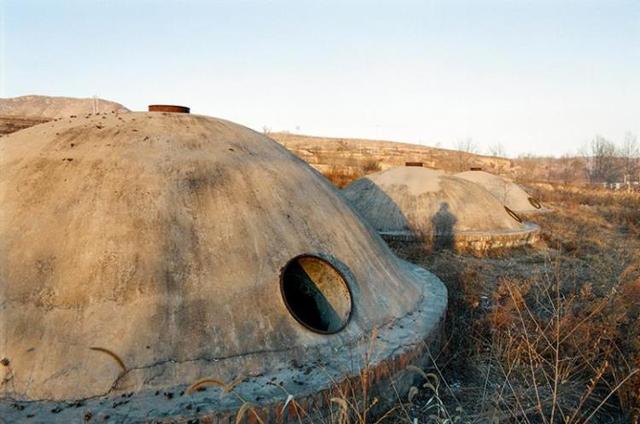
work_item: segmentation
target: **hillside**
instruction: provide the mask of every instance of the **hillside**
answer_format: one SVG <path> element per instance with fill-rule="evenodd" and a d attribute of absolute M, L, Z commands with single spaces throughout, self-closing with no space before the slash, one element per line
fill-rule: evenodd
<path fill-rule="evenodd" d="M 513 159 L 480 155 L 466 152 L 398 142 L 362 139 L 332 138 L 275 132 L 268 135 L 340 185 L 365 174 L 397 166 L 404 166 L 406 162 L 421 162 L 423 166 L 455 172 L 478 168 L 491 173 L 503 175 L 521 181 L 530 181 L 584 184 L 589 182 L 587 170 L 587 159 L 579 156 L 565 156 L 558 158 L 551 157 L 525 156 Z"/>
<path fill-rule="evenodd" d="M 522 180 L 586 183 L 587 179 L 584 158 L 553 158 L 531 157 L 513 159 L 485 156 L 466 152 L 399 142 L 363 139 L 337 138 L 320 137 L 280 132 L 275 132 L 268 135 L 324 174 L 334 176 L 333 182 L 347 181 L 365 174 L 397 166 L 403 166 L 408 162 L 419 162 L 426 167 L 442 169 L 453 172 L 463 171 L 476 168 Z M 94 113 L 129 112 L 127 108 L 118 103 L 102 99 L 40 96 L 35 94 L 12 98 L 0 98 L 0 136 L 6 134 L 57 118 Z"/>
<path fill-rule="evenodd" d="M 57 118 L 84 114 L 95 113 L 128 112 L 129 110 L 121 104 L 103 99 L 93 98 L 54 97 L 35 95 L 30 95 L 11 98 L 0 98 L 0 135 L 9 133 Z"/>
<path fill-rule="evenodd" d="M 72 114 L 102 113 L 114 111 L 117 112 L 128 112 L 129 110 L 119 103 L 97 98 L 85 98 L 57 97 L 34 95 L 29 95 L 11 98 L 0 98 L 0 116 L 35 117 L 50 119 L 62 117 L 66 117 Z"/>
<path fill-rule="evenodd" d="M 332 138 L 310 136 L 287 133 L 270 133 L 269 136 L 323 173 L 343 172 L 354 176 L 364 171 L 381 170 L 397 166 L 404 166 L 406 162 L 421 162 L 422 166 L 455 172 L 477 167 L 490 172 L 515 176 L 519 169 L 512 160 L 502 158 L 485 156 L 458 151 L 397 142 L 360 139 Z"/>
<path fill-rule="evenodd" d="M 49 119 L 40 118 L 32 117 L 31 118 L 25 117 L 0 116 L 0 135 L 7 134 L 23 129 L 42 123 L 49 121 Z"/>

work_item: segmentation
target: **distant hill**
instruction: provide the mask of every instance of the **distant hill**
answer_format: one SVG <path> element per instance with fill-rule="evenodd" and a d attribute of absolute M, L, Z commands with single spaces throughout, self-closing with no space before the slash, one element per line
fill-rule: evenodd
<path fill-rule="evenodd" d="M 9 133 L 57 118 L 93 113 L 130 112 L 127 108 L 118 103 L 98 98 L 85 98 L 55 97 L 35 95 L 28 95 L 11 98 L 0 98 L 0 135 Z"/>
<path fill-rule="evenodd" d="M 332 179 L 339 186 L 363 175 L 392 167 L 403 166 L 408 162 L 420 162 L 423 166 L 453 172 L 467 171 L 473 168 L 509 177 L 521 181 L 532 181 L 583 184 L 588 183 L 587 165 L 584 157 L 566 157 L 558 158 L 529 156 L 512 159 L 482 155 L 459 151 L 398 142 L 363 139 L 335 138 L 320 137 L 280 132 L 267 134 L 318 170 Z"/>
<path fill-rule="evenodd" d="M 280 132 L 267 134 L 325 175 L 338 174 L 338 179 L 345 183 L 362 175 L 397 166 L 403 166 L 408 162 L 417 162 L 426 167 L 441 169 L 452 172 L 466 171 L 474 168 L 523 180 L 583 183 L 587 181 L 585 159 L 578 157 L 554 158 L 531 157 L 514 159 L 487 156 L 459 151 L 399 142 L 363 139 L 337 138 L 321 137 Z M 0 98 L 0 136 L 10 133 L 58 118 L 94 113 L 129 112 L 127 108 L 116 102 L 94 98 L 53 97 L 36 95 L 30 95 L 12 98 Z"/>
<path fill-rule="evenodd" d="M 319 137 L 287 133 L 270 133 L 269 136 L 323 173 L 331 173 L 334 168 L 356 175 L 364 170 L 386 169 L 392 167 L 403 166 L 408 162 L 421 162 L 422 166 L 455 172 L 478 168 L 489 172 L 510 175 L 517 175 L 518 168 L 511 159 L 485 156 L 465 152 L 405 143 L 375 140 Z"/>
<path fill-rule="evenodd" d="M 66 117 L 73 114 L 84 114 L 91 113 L 128 112 L 129 110 L 119 103 L 97 98 L 87 98 L 55 97 L 35 95 L 28 95 L 11 98 L 0 98 L 0 116 L 36 117 L 40 118 L 51 119 Z"/>

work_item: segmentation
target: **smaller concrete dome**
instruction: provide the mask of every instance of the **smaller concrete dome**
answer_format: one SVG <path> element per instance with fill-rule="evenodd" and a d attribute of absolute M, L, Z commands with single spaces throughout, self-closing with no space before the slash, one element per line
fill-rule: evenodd
<path fill-rule="evenodd" d="M 511 180 L 507 178 L 482 171 L 467 171 L 455 174 L 455 176 L 480 185 L 488 191 L 503 204 L 517 213 L 526 214 L 544 212 L 549 210 L 542 207 L 538 200 L 532 197 L 523 189 Z"/>
<path fill-rule="evenodd" d="M 534 224 L 523 223 L 515 213 L 507 210 L 494 196 L 477 184 L 446 174 L 442 171 L 416 167 L 393 168 L 358 179 L 346 187 L 343 192 L 349 203 L 386 239 L 420 240 L 439 248 L 449 247 L 459 249 L 483 250 L 498 247 L 510 247 L 530 243 L 536 240 L 540 228 Z"/>

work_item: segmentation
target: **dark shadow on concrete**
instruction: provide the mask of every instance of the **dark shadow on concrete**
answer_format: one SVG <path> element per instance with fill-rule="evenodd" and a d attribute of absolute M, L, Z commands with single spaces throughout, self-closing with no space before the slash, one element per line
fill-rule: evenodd
<path fill-rule="evenodd" d="M 447 202 L 440 203 L 440 208 L 432 218 L 432 232 L 433 248 L 435 251 L 444 250 L 453 250 L 455 247 L 454 232 L 454 228 L 457 222 L 456 218 L 449 210 L 449 206 Z"/>
<path fill-rule="evenodd" d="M 355 181 L 346 187 L 351 189 L 348 192 L 344 189 L 341 191 L 347 202 L 366 224 L 374 228 L 376 232 L 396 231 L 405 232 L 418 235 L 418 230 L 413 227 L 400 208 L 381 188 L 372 181 L 366 177 Z"/>
<path fill-rule="evenodd" d="M 450 210 L 450 205 L 446 202 L 440 202 L 439 210 L 430 216 L 425 216 L 424 221 L 430 220 L 431 225 L 415 225 L 411 223 L 399 205 L 372 181 L 366 178 L 354 181 L 350 186 L 354 190 L 349 193 L 343 193 L 354 210 L 367 224 L 373 226 L 378 233 L 382 230 L 383 238 L 388 241 L 397 240 L 401 242 L 410 241 L 419 241 L 424 243 L 428 250 L 432 251 L 449 249 L 456 250 L 455 241 L 456 226 L 458 219 Z M 403 239 L 384 232 L 385 228 L 381 228 L 388 222 L 392 222 L 393 230 L 410 235 L 416 239 Z M 410 208 L 413 204 L 403 206 Z M 357 209 L 353 204 L 359 204 Z M 376 199 L 375 203 L 370 199 Z"/>

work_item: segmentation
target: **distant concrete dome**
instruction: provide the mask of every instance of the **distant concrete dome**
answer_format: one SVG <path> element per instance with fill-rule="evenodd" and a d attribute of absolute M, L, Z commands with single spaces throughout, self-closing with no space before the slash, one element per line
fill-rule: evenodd
<path fill-rule="evenodd" d="M 488 191 L 503 204 L 517 213 L 526 214 L 544 212 L 548 211 L 548 208 L 543 208 L 539 201 L 532 197 L 516 183 L 507 178 L 482 171 L 468 171 L 455 174 L 455 176 L 480 185 Z"/>
<path fill-rule="evenodd" d="M 289 393 L 316 406 L 310 413 L 332 406 L 327 390 L 359 376 L 363 367 L 370 366 L 372 390 L 391 391 L 390 379 L 401 376 L 407 364 L 425 365 L 424 342 L 434 341 L 446 308 L 446 289 L 435 276 L 394 256 L 382 241 L 347 205 L 334 187 L 310 167 L 266 136 L 227 121 L 197 115 L 153 112 L 80 117 L 42 124 L 4 137 L 0 145 L 0 348 L 0 415 L 12 423 L 33 415 L 35 422 L 80 421 L 83 413 L 116 421 L 143 421 L 197 416 L 228 420 L 246 401 L 252 403 L 265 421 L 275 419 Z M 189 394 L 186 387 L 201 379 L 230 385 L 234 394 L 223 392 L 218 386 Z M 408 390 L 411 382 L 405 377 L 397 382 L 399 390 Z M 374 344 L 376 357 L 366 355 Z M 396 398 L 390 391 L 380 400 Z"/>
<path fill-rule="evenodd" d="M 446 174 L 442 171 L 416 167 L 405 167 L 390 169 L 366 176 L 353 182 L 342 191 L 348 201 L 383 237 L 390 239 L 426 241 L 436 247 L 447 247 L 463 249 L 483 249 L 521 245 L 535 241 L 539 228 L 535 225 L 520 222 L 517 215 L 510 213 L 488 192 L 481 187 L 465 180 Z"/>

